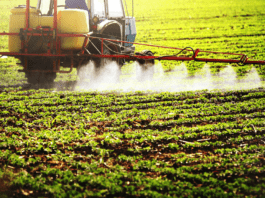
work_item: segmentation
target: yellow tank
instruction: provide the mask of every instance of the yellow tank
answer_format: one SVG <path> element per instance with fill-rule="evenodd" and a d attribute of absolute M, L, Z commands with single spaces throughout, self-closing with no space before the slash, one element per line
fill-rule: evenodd
<path fill-rule="evenodd" d="M 78 34 L 84 34 L 89 32 L 88 12 L 84 10 L 74 9 L 65 9 L 67 10 L 62 10 L 58 12 L 58 27 L 59 33 Z M 64 50 L 78 50 L 82 49 L 83 43 L 85 38 L 83 37 L 66 37 L 61 39 L 61 48 Z"/>
<path fill-rule="evenodd" d="M 53 16 L 40 16 L 40 20 L 39 18 L 40 24 L 39 22 L 40 26 L 45 27 L 43 26 L 48 26 L 52 28 L 53 28 Z"/>
<path fill-rule="evenodd" d="M 26 8 L 20 7 L 16 8 L 11 9 L 10 21 L 9 22 L 9 32 L 12 33 L 18 33 L 20 32 L 20 28 L 25 28 L 26 26 L 26 18 L 25 16 Z M 9 36 L 9 51 L 12 52 L 19 52 L 21 48 L 21 41 L 19 37 L 20 36 Z M 38 26 L 39 24 L 39 17 L 40 11 L 36 9 L 32 8 L 30 8 L 30 17 L 29 22 L 30 20 L 29 26 L 30 28 L 34 28 Z"/>

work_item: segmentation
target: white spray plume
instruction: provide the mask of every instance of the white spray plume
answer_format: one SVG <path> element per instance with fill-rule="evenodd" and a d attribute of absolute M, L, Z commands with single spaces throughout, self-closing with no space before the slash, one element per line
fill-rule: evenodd
<path fill-rule="evenodd" d="M 130 65 L 125 66 L 127 71 L 131 71 L 130 74 L 122 75 L 120 77 L 120 71 L 119 67 L 115 62 L 111 62 L 99 70 L 95 66 L 92 61 L 83 66 L 79 73 L 81 80 L 78 81 L 74 90 L 95 91 L 118 91 L 122 92 L 139 91 L 166 92 L 165 91 L 173 92 L 184 91 L 206 90 L 220 89 L 224 90 L 247 89 L 256 88 L 262 86 L 259 76 L 254 66 L 249 73 L 244 79 L 238 80 L 236 73 L 230 65 L 227 66 L 215 76 L 211 74 L 209 65 L 205 64 L 203 68 L 197 72 L 194 76 L 190 77 L 184 62 L 178 65 L 170 72 L 165 73 L 160 62 L 156 63 L 153 68 L 151 66 L 144 69 L 136 62 Z"/>
<path fill-rule="evenodd" d="M 76 86 L 76 90 L 96 90 L 103 91 L 107 88 L 106 87 L 110 88 L 114 86 L 118 83 L 118 79 L 120 75 L 120 71 L 119 67 L 115 62 L 111 61 L 106 65 L 103 67 L 97 68 L 94 62 L 90 61 L 87 65 L 83 65 L 80 69 L 78 73 L 80 79 L 77 83 Z"/>

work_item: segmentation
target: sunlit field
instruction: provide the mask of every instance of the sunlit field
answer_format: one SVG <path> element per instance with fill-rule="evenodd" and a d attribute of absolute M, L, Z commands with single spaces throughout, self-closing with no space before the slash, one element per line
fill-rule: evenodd
<path fill-rule="evenodd" d="M 265 109 L 264 66 L 256 65 L 241 66 L 230 64 L 163 61 L 156 61 L 152 71 L 143 71 L 137 62 L 132 62 L 122 67 L 121 75 L 114 79 L 118 73 L 116 64 L 110 62 L 95 81 L 93 61 L 84 66 L 82 81 L 75 70 L 69 74 L 59 74 L 53 85 L 29 85 L 23 73 L 17 71 L 22 68 L 16 65 L 17 59 L 2 57 L 0 61 L 0 197 L 133 197 L 265 197 L 265 167 L 264 163 L 265 143 Z M 134 14 L 136 18 L 137 30 L 136 42 L 150 44 L 183 48 L 188 46 L 208 51 L 230 52 L 247 54 L 250 59 L 265 60 L 264 41 L 265 1 L 261 0 L 219 0 L 208 1 L 206 0 L 146 1 L 135 0 Z M 0 0 L 0 32 L 8 31 L 9 10 L 18 5 L 25 4 L 25 0 Z M 149 47 L 157 55 L 176 55 L 177 50 Z M 0 51 L 7 51 L 7 37 L 0 37 Z M 127 1 L 128 12 L 131 16 L 131 2 Z M 142 51 L 147 46 L 136 46 L 136 51 Z M 224 54 L 216 58 L 229 58 Z"/>

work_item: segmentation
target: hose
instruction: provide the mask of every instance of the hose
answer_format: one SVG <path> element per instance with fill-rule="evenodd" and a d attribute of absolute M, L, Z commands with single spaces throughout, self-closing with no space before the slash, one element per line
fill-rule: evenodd
<path fill-rule="evenodd" d="M 108 45 L 106 45 L 106 41 L 107 42 L 109 43 L 117 46 L 119 47 L 121 46 L 116 43 L 117 42 L 108 41 L 110 40 L 105 40 L 105 42 L 103 42 L 103 45 L 114 54 L 125 55 L 127 55 L 136 60 L 142 60 L 142 59 L 137 57 L 133 55 L 122 53 L 115 51 L 108 47 Z M 195 55 L 195 51 L 191 46 L 190 48 L 189 46 L 184 48 L 176 54 L 172 55 L 160 56 L 156 58 L 150 59 L 151 60 L 159 60 L 160 62 L 161 58 L 170 57 L 174 57 L 180 54 L 184 51 L 188 49 L 192 49 L 191 50 L 193 54 L 194 57 Z M 101 54 L 100 50 L 96 47 L 92 41 L 90 39 L 90 41 L 92 44 L 100 54 Z M 96 38 L 101 41 L 101 38 L 94 37 Z"/>

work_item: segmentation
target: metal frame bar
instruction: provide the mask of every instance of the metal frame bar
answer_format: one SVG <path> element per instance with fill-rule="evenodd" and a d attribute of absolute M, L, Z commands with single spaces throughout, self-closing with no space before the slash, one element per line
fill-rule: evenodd
<path fill-rule="evenodd" d="M 210 62 L 230 63 L 234 63 L 241 64 L 239 63 L 248 64 L 256 64 L 265 65 L 265 61 L 259 60 L 249 60 L 245 58 L 246 54 L 216 52 L 206 51 L 202 51 L 199 49 L 197 49 L 192 57 L 170 56 L 148 56 L 134 55 L 130 55 L 116 54 L 118 55 L 103 54 L 103 45 L 105 40 L 115 42 L 119 42 L 132 43 L 130 42 L 120 41 L 109 39 L 100 38 L 101 40 L 101 50 L 102 54 L 99 55 L 95 54 L 89 54 L 79 53 L 78 55 L 70 54 L 47 54 L 49 53 L 41 54 L 30 54 L 20 53 L 4 52 L 0 52 L 0 54 L 8 56 L 38 56 L 45 57 L 43 56 L 52 57 L 69 57 L 80 56 L 78 57 L 84 56 L 98 58 L 114 58 L 132 60 L 142 59 L 147 60 L 153 59 L 162 60 L 184 61 L 189 61 Z M 203 52 L 217 54 L 239 55 L 242 57 L 238 60 L 239 59 L 221 59 L 201 58 L 197 58 L 197 57 L 200 52 Z M 86 38 L 90 37 L 89 35 L 71 34 L 59 34 L 56 36 L 61 37 L 86 37 Z M 180 48 L 169 47 L 161 46 L 156 46 L 147 44 L 143 44 L 137 43 L 137 44 L 157 47 L 174 49 L 183 50 Z M 85 39 L 84 43 L 83 47 L 87 41 L 87 39 Z M 32 35 L 38 35 L 42 35 L 37 33 Z M 94 38 L 96 37 L 92 37 L 90 38 Z M 245 59 L 244 61 L 242 60 Z"/>
<path fill-rule="evenodd" d="M 30 0 L 27 0 L 26 3 L 26 27 L 28 30 L 29 27 L 29 23 L 30 23 L 29 19 L 30 21 L 29 16 L 29 10 L 30 4 Z"/>
<path fill-rule="evenodd" d="M 213 62 L 228 63 L 232 63 L 241 64 L 239 63 L 245 64 L 256 64 L 265 65 L 265 61 L 257 60 L 246 60 L 246 61 L 242 63 L 242 61 L 241 60 L 229 59 L 217 59 L 203 58 L 189 57 L 169 56 L 162 57 L 158 56 L 151 56 L 131 55 L 120 55 L 122 54 L 117 55 L 105 54 L 100 55 L 94 54 L 80 54 L 76 55 L 68 54 L 30 54 L 18 53 L 2 52 L 1 54 L 7 56 L 17 56 L 40 57 L 59 57 L 57 58 L 64 57 L 72 57 L 70 58 L 77 57 L 81 57 L 102 58 L 113 58 L 131 60 L 136 60 L 140 59 L 147 60 L 155 60 L 153 59 L 160 60 L 183 61 L 188 61 L 209 62 Z"/>
<path fill-rule="evenodd" d="M 57 29 L 57 0 L 54 0 L 54 10 L 53 23 L 53 27 L 56 31 Z"/>

